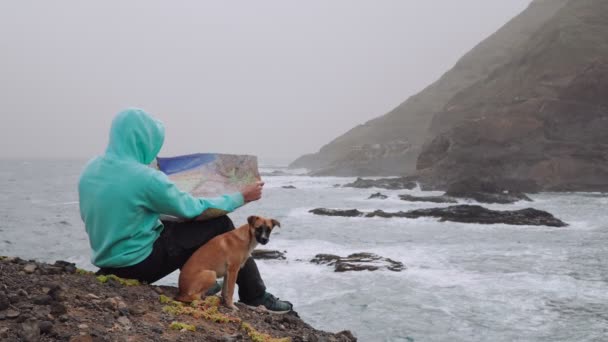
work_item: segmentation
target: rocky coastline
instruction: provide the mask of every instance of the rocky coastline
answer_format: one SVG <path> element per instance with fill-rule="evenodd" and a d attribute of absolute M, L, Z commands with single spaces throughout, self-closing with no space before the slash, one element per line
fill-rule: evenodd
<path fill-rule="evenodd" d="M 187 305 L 172 301 L 177 289 L 169 286 L 154 286 L 110 276 L 97 276 L 90 272 L 79 269 L 72 263 L 58 261 L 52 264 L 12 257 L 0 257 L 0 341 L 65 341 L 78 342 L 101 341 L 230 341 L 334 341 L 338 342 L 357 341 L 350 331 L 343 331 L 335 334 L 316 330 L 294 314 L 274 315 L 259 309 L 251 309 L 239 304 L 239 311 L 234 312 L 219 305 L 219 297 L 213 296 L 207 297 L 204 302 Z"/>

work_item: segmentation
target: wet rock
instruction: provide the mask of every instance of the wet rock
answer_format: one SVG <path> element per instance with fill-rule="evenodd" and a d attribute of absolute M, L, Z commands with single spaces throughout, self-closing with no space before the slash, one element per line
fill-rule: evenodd
<path fill-rule="evenodd" d="M 331 216 L 354 217 L 358 217 L 363 216 L 364 213 L 356 209 L 345 210 L 333 209 L 321 208 L 317 208 L 309 211 L 311 213 L 316 214 L 314 215 Z"/>
<path fill-rule="evenodd" d="M 32 342 L 39 341 L 41 332 L 37 320 L 29 319 L 22 323 L 21 324 L 21 330 L 19 334 L 22 340 L 28 342 Z"/>
<path fill-rule="evenodd" d="M 369 253 L 355 253 L 346 257 L 342 257 L 331 254 L 317 254 L 311 261 L 312 263 L 329 265 L 330 266 L 334 266 L 334 272 L 359 271 L 367 270 L 370 271 L 375 271 L 381 269 L 386 269 L 397 272 L 404 270 L 406 268 L 401 262 L 395 261 L 389 258 L 385 258 L 375 254 Z"/>
<path fill-rule="evenodd" d="M 401 200 L 412 202 L 421 202 L 444 203 L 458 203 L 455 199 L 448 196 L 442 195 L 444 196 L 422 196 L 402 195 L 398 195 Z"/>
<path fill-rule="evenodd" d="M 416 188 L 417 184 L 416 182 L 412 181 L 412 179 L 408 177 L 400 177 L 398 178 L 387 178 L 372 180 L 374 179 L 369 179 L 357 178 L 354 182 L 346 184 L 342 187 L 362 188 L 364 189 L 371 188 L 380 188 L 394 190 L 412 189 Z"/>
<path fill-rule="evenodd" d="M 387 199 L 388 197 L 388 196 L 383 194 L 379 192 L 378 192 L 369 196 L 368 199 Z"/>
<path fill-rule="evenodd" d="M 47 305 L 51 303 L 53 299 L 52 298 L 51 296 L 47 295 L 40 295 L 35 297 L 34 297 L 32 301 L 34 304 L 41 305 Z"/>
<path fill-rule="evenodd" d="M 427 217 L 435 217 L 440 218 L 440 221 L 448 221 L 470 223 L 493 224 L 527 225 L 560 227 L 566 227 L 566 223 L 556 218 L 551 214 L 544 211 L 531 208 L 509 211 L 498 211 L 492 210 L 476 205 L 460 205 L 444 208 L 437 208 L 413 210 L 406 213 L 408 218 Z"/>
<path fill-rule="evenodd" d="M 37 267 L 35 264 L 27 264 L 23 269 L 23 271 L 29 274 L 34 273 L 36 271 Z"/>
<path fill-rule="evenodd" d="M 260 260 L 275 259 L 282 260 L 286 259 L 284 252 L 282 252 L 275 250 L 260 249 L 256 249 L 252 251 L 251 256 L 255 259 Z"/>
<path fill-rule="evenodd" d="M 288 186 L 282 186 L 283 189 L 298 189 L 294 186 L 290 185 Z"/>
<path fill-rule="evenodd" d="M 368 213 L 365 214 L 365 217 L 372 218 L 372 217 L 393 218 L 397 217 L 398 218 L 410 218 L 410 217 L 407 212 L 401 212 L 403 211 L 395 212 L 385 212 L 382 210 L 375 210 L 375 211 Z"/>

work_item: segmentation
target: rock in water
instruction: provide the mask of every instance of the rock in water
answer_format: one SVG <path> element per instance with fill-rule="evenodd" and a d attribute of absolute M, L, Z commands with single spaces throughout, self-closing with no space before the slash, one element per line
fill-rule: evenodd
<path fill-rule="evenodd" d="M 359 271 L 367 270 L 370 271 L 375 271 L 381 269 L 385 269 L 397 272 L 404 270 L 406 267 L 400 262 L 371 253 L 355 253 L 346 257 L 342 257 L 331 254 L 318 254 L 310 261 L 313 263 L 334 266 L 334 272 Z"/>
<path fill-rule="evenodd" d="M 421 202 L 444 203 L 456 203 L 458 202 L 454 199 L 450 197 L 444 195 L 442 196 L 422 196 L 402 195 L 398 195 L 401 200 L 413 202 Z"/>
<path fill-rule="evenodd" d="M 314 215 L 331 216 L 356 217 L 364 216 L 363 215 L 364 213 L 359 211 L 355 209 L 347 210 L 331 209 L 321 208 L 317 208 L 309 211 L 311 213 L 316 214 Z"/>
<path fill-rule="evenodd" d="M 368 199 L 387 199 L 388 197 L 388 196 L 383 194 L 379 192 L 378 192 L 369 196 Z"/>
<path fill-rule="evenodd" d="M 528 225 L 563 227 L 567 226 L 566 223 L 556 218 L 551 214 L 544 211 L 531 208 L 511 211 L 498 211 L 492 210 L 476 205 L 459 205 L 445 208 L 437 208 L 413 210 L 406 213 L 406 217 L 412 218 L 423 217 L 436 217 L 441 219 L 441 221 L 448 221 L 468 223 L 493 224 Z"/>
<path fill-rule="evenodd" d="M 275 259 L 282 260 L 286 259 L 284 252 L 282 252 L 275 250 L 258 249 L 254 249 L 251 254 L 254 259 Z"/>
<path fill-rule="evenodd" d="M 371 218 L 375 217 L 390 218 L 405 218 L 436 217 L 441 219 L 441 221 L 448 221 L 468 223 L 493 224 L 530 225 L 560 227 L 566 227 L 566 223 L 556 218 L 551 214 L 544 211 L 531 208 L 511 211 L 500 211 L 492 210 L 476 205 L 458 205 L 444 208 L 436 208 L 412 210 L 405 212 L 401 211 L 397 212 L 386 212 L 382 210 L 378 210 L 366 213 L 361 212 L 356 209 L 343 210 L 320 208 L 312 210 L 309 212 L 319 215 L 353 217 L 362 217 Z"/>
<path fill-rule="evenodd" d="M 358 178 L 352 183 L 345 184 L 343 187 L 361 188 L 365 189 L 370 188 L 380 188 L 392 190 L 401 190 L 406 189 L 410 190 L 416 188 L 417 183 L 413 181 L 411 177 L 400 177 L 398 178 L 385 178 L 373 180 L 374 179 L 368 179 Z"/>

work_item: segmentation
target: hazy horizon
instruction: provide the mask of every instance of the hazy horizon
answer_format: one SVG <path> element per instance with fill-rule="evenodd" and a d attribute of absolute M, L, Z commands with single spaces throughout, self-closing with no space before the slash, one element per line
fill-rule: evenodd
<path fill-rule="evenodd" d="M 525 8 L 531 0 L 397 1 L 283 1 L 235 2 L 183 1 L 179 3 L 144 1 L 85 3 L 72 0 L 57 2 L 20 1 L 0 3 L 0 39 L 3 43 L 0 65 L 1 116 L 0 158 L 50 158 L 85 159 L 104 152 L 111 118 L 125 107 L 141 107 L 165 123 L 167 135 L 161 156 L 200 152 L 244 153 L 257 155 L 264 161 L 293 159 L 305 153 L 316 152 L 322 146 L 355 126 L 386 113 L 437 79 L 454 65 L 459 58 Z"/>

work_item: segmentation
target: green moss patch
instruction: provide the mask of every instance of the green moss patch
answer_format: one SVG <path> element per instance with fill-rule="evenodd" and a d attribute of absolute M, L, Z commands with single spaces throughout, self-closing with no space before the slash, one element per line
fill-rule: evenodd
<path fill-rule="evenodd" d="M 196 327 L 194 325 L 190 325 L 185 323 L 175 321 L 170 324 L 170 329 L 175 330 L 181 331 L 185 330 L 190 331 L 196 331 Z"/>
<path fill-rule="evenodd" d="M 291 342 L 291 338 L 288 337 L 284 338 L 274 338 L 268 334 L 262 333 L 253 328 L 250 324 L 243 322 L 241 325 L 241 329 L 243 329 L 251 339 L 254 342 Z"/>
<path fill-rule="evenodd" d="M 113 280 L 125 286 L 140 286 L 141 284 L 138 280 L 134 279 L 126 279 L 118 277 L 114 275 L 100 275 L 96 277 L 98 281 L 102 283 L 106 283 L 110 280 Z"/>

